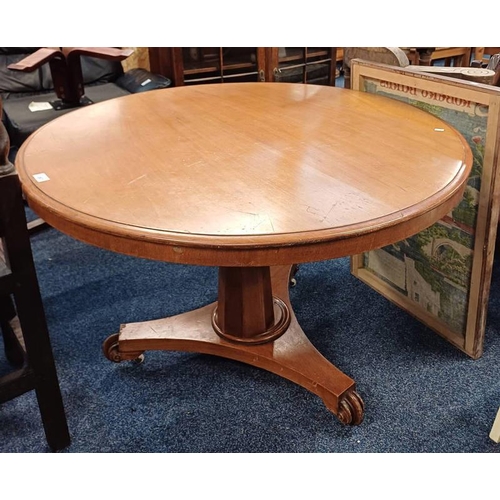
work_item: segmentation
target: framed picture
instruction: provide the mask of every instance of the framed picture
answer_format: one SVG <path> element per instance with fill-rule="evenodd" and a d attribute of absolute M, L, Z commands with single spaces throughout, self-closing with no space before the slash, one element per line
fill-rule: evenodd
<path fill-rule="evenodd" d="M 463 198 L 458 206 L 434 225 L 410 238 L 392 245 L 351 257 L 351 273 L 418 319 L 474 359 L 479 358 L 482 353 L 499 211 L 499 185 L 497 178 L 499 151 L 500 89 L 457 79 L 426 74 L 421 71 L 412 71 L 410 67 L 402 68 L 354 59 L 351 63 L 351 90 L 372 93 L 403 101 L 438 116 L 459 131 L 466 139 L 473 153 L 474 163 Z"/>

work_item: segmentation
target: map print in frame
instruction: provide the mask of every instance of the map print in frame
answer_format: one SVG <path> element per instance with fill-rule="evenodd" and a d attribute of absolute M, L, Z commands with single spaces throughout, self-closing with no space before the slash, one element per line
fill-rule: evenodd
<path fill-rule="evenodd" d="M 474 163 L 463 198 L 459 205 L 434 225 L 407 239 L 386 247 L 351 257 L 351 273 L 420 320 L 474 359 L 480 357 L 482 352 L 498 215 L 498 189 L 495 185 L 498 156 L 498 137 L 500 106 L 500 90 L 492 86 L 473 84 L 466 81 L 432 75 L 380 64 L 357 60 L 351 64 L 352 89 L 397 99 L 429 112 L 450 124 L 465 137 L 473 153 Z"/>

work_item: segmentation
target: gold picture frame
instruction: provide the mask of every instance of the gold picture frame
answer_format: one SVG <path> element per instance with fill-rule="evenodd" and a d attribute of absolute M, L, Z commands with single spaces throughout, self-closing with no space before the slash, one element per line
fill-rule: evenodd
<path fill-rule="evenodd" d="M 351 273 L 445 338 L 472 358 L 477 359 L 482 353 L 499 211 L 499 197 L 498 168 L 500 141 L 500 88 L 479 84 L 453 78 L 432 75 L 406 67 L 402 68 L 360 60 L 351 60 L 351 91 L 369 92 L 401 100 L 438 116 L 462 133 L 471 147 L 474 157 L 474 166 L 462 201 L 453 211 L 429 228 L 401 242 L 376 250 L 351 257 Z"/>

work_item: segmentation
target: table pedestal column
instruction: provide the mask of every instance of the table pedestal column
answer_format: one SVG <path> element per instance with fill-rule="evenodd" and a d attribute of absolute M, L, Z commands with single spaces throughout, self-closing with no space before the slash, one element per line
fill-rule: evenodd
<path fill-rule="evenodd" d="M 275 340 L 285 332 L 289 325 L 291 320 L 289 307 L 279 297 L 273 297 L 270 267 L 220 267 L 219 272 L 219 283 L 218 304 L 214 311 L 212 318 L 212 325 L 215 331 L 220 337 L 234 342 L 252 345 L 261 344 Z"/>
<path fill-rule="evenodd" d="M 121 325 L 120 333 L 112 335 L 104 342 L 103 349 L 107 358 L 115 362 L 136 359 L 146 350 L 172 350 L 210 354 L 237 360 L 267 370 L 294 382 L 319 396 L 325 404 L 343 423 L 355 425 L 361 423 L 364 412 L 363 401 L 355 390 L 355 382 L 322 356 L 309 341 L 297 321 L 289 300 L 290 266 L 243 268 L 219 268 L 219 295 L 218 302 L 193 311 L 163 319 Z"/>

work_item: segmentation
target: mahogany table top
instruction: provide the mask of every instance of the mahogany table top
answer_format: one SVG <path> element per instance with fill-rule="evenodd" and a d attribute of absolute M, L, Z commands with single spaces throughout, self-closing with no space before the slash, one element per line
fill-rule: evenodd
<path fill-rule="evenodd" d="M 420 231 L 442 217 L 458 203 L 471 168 L 472 154 L 463 137 L 452 127 L 428 113 L 392 99 L 335 87 L 280 83 L 235 83 L 179 87 L 136 94 L 91 105 L 59 117 L 37 131 L 23 144 L 15 163 L 29 204 L 49 224 L 83 241 L 126 254 L 183 263 L 240 266 L 287 264 L 345 256 L 385 245 Z"/>

